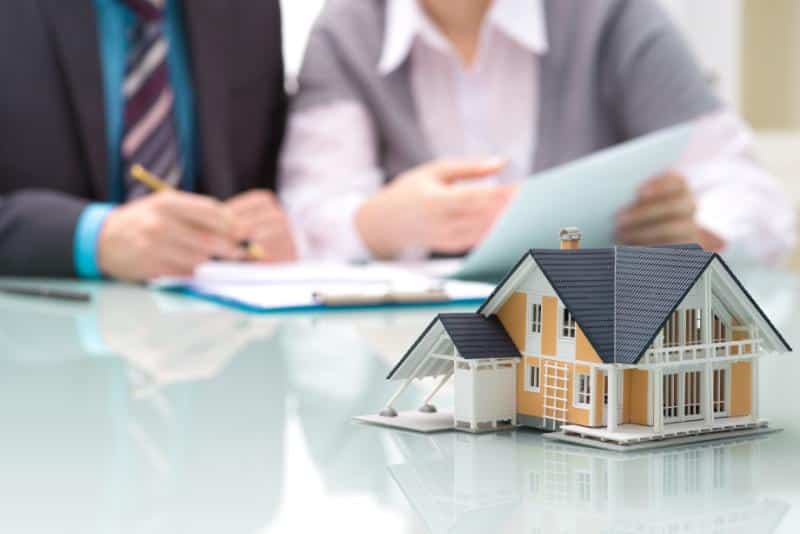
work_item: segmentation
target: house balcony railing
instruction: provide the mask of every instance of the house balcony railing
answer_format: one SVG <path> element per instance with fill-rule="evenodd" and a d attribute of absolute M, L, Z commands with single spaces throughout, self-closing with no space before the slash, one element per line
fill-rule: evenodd
<path fill-rule="evenodd" d="M 704 361 L 710 358 L 733 358 L 755 354 L 761 351 L 761 343 L 755 339 L 746 339 L 744 340 L 718 342 L 703 344 L 695 344 L 667 347 L 654 347 L 647 351 L 644 361 L 645 364 L 673 363 L 697 361 Z"/>

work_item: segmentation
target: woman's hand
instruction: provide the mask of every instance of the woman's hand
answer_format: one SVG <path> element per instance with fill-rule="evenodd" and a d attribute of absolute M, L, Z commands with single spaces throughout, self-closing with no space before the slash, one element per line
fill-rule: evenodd
<path fill-rule="evenodd" d="M 448 253 L 463 253 L 475 246 L 487 233 L 516 191 L 516 186 L 472 184 L 463 182 L 495 175 L 506 165 L 506 160 L 494 158 L 487 160 L 439 160 L 419 166 L 401 175 L 363 204 L 356 215 L 356 226 L 366 245 L 377 258 L 391 258 L 412 247 L 419 247 L 433 252 Z"/>

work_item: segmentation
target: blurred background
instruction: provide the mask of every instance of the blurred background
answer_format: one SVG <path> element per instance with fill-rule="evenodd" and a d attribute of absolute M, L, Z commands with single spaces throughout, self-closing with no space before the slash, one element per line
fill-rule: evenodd
<path fill-rule="evenodd" d="M 744 116 L 756 132 L 758 155 L 766 165 L 786 186 L 796 206 L 800 209 L 800 119 L 800 0 L 659 0 L 683 30 L 701 64 L 720 95 Z M 291 88 L 293 77 L 300 67 L 307 37 L 315 18 L 324 4 L 324 0 L 282 0 L 284 19 L 284 50 Z M 795 251 L 791 261 L 792 267 L 800 269 L 800 251 Z"/>

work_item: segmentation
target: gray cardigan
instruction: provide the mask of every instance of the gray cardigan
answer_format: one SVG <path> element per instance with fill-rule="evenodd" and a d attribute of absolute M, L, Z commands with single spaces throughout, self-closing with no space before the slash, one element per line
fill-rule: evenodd
<path fill-rule="evenodd" d="M 550 49 L 540 59 L 538 74 L 540 102 L 532 172 L 543 170 L 644 134 L 684 122 L 720 108 L 720 103 L 705 81 L 680 34 L 654 0 L 543 0 Z M 408 62 L 387 76 L 380 74 L 377 67 L 383 46 L 386 0 L 330 0 L 314 27 L 299 78 L 299 90 L 291 106 L 300 110 L 340 100 L 356 100 L 368 108 L 377 133 L 379 162 L 389 178 L 434 157 L 416 115 L 410 84 Z"/>

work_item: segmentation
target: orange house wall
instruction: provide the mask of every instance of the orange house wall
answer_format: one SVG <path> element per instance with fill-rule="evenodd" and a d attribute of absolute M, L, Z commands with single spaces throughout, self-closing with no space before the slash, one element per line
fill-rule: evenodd
<path fill-rule="evenodd" d="M 603 401 L 604 393 L 604 374 L 601 372 L 597 372 L 595 378 L 593 393 L 593 400 L 595 411 L 595 419 L 592 423 L 592 426 L 597 427 L 603 426 L 603 421 L 604 405 Z"/>
<path fill-rule="evenodd" d="M 752 367 L 750 362 L 736 362 L 731 365 L 730 407 L 729 414 L 730 417 L 737 417 L 746 416 L 751 413 L 752 393 Z"/>
<path fill-rule="evenodd" d="M 576 326 L 576 360 L 597 363 L 602 363 L 602 362 L 599 356 L 580 327 L 581 326 Z"/>
<path fill-rule="evenodd" d="M 517 348 L 521 353 L 525 351 L 526 335 L 526 304 L 527 298 L 524 293 L 517 292 L 511 295 L 499 310 L 497 316 Z"/>
<path fill-rule="evenodd" d="M 557 352 L 557 341 L 556 337 L 557 329 L 557 301 L 556 297 L 548 296 L 542 297 L 542 332 L 541 337 L 542 343 L 541 352 L 543 355 L 556 356 Z"/>
<path fill-rule="evenodd" d="M 591 367 L 578 364 L 574 364 L 571 368 L 571 372 L 569 373 L 567 403 L 568 407 L 567 418 L 568 423 L 576 424 L 586 426 L 591 426 L 590 415 L 590 410 L 576 407 L 574 406 L 575 392 L 575 376 L 578 374 L 590 374 Z"/>
<path fill-rule="evenodd" d="M 574 406 L 575 373 L 591 374 L 591 367 L 579 363 L 584 362 L 601 363 L 599 356 L 578 325 L 576 329 L 576 364 L 568 363 L 567 396 L 567 418 L 569 423 L 587 426 L 600 426 L 602 422 L 602 393 L 603 383 L 602 376 L 599 372 L 593 385 L 592 398 L 595 409 L 595 421 L 590 421 L 590 410 Z M 541 357 L 524 356 L 522 364 L 517 367 L 517 412 L 524 415 L 544 417 L 544 372 Z M 527 311 L 527 297 L 525 293 L 517 292 L 512 294 L 498 311 L 497 316 L 520 352 L 526 352 L 527 327 L 526 323 Z M 556 297 L 546 296 L 542 298 L 542 314 L 541 355 L 557 356 L 558 300 Z M 528 378 L 526 371 L 529 364 L 540 366 L 541 390 L 538 394 L 525 390 L 525 382 Z M 537 348 L 530 348 L 534 353 Z"/>
<path fill-rule="evenodd" d="M 649 379 L 648 372 L 637 370 L 627 370 L 625 374 L 630 376 L 630 392 L 627 398 L 629 403 L 628 410 L 629 422 L 632 424 L 648 426 L 648 383 Z"/>
<path fill-rule="evenodd" d="M 527 378 L 525 371 L 526 365 L 519 366 L 517 384 L 517 410 L 519 414 L 540 417 L 544 417 L 544 399 L 543 395 L 545 383 L 543 370 L 540 366 L 541 391 L 537 393 L 526 391 L 524 382 Z M 574 406 L 574 400 L 575 374 L 590 374 L 590 367 L 578 364 L 568 364 L 567 395 L 567 419 L 568 423 L 590 426 L 595 426 L 600 423 L 590 421 L 590 410 Z M 541 366 L 542 362 L 540 358 L 525 357 L 526 364 L 535 364 Z M 593 402 L 597 403 L 603 397 L 593 394 Z M 602 383 L 600 380 L 595 383 Z"/>
<path fill-rule="evenodd" d="M 531 364 L 540 366 L 540 385 L 543 385 L 543 370 L 541 367 L 541 359 L 533 357 L 524 357 L 525 364 L 518 366 L 517 395 L 517 412 L 520 414 L 539 417 L 543 417 L 543 388 L 541 388 L 539 393 L 530 392 L 525 390 L 526 370 L 527 365 Z"/>

